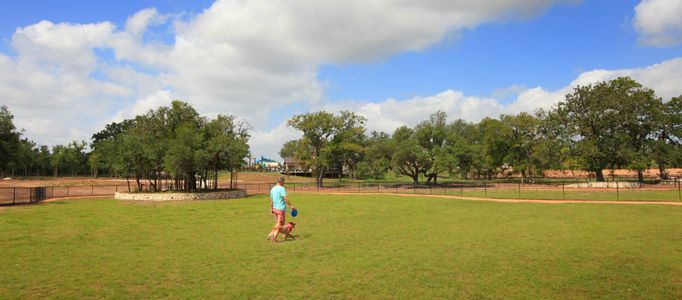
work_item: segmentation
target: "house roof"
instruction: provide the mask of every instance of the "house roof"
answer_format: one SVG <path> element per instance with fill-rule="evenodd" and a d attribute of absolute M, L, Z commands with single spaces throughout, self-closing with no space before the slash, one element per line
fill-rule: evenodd
<path fill-rule="evenodd" d="M 298 159 L 294 157 L 290 156 L 284 158 L 284 163 L 287 164 L 294 164 L 302 162 Z"/>
<path fill-rule="evenodd" d="M 260 159 L 255 162 L 258 163 L 276 163 L 277 161 L 267 158 L 266 158 L 263 156 L 262 155 Z"/>

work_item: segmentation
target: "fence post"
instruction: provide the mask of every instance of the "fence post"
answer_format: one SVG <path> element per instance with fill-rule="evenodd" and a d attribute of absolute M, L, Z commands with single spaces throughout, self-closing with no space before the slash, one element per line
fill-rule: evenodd
<path fill-rule="evenodd" d="M 16 187 L 14 187 L 13 190 L 13 206 L 16 202 Z"/>
<path fill-rule="evenodd" d="M 487 185 L 484 181 L 484 198 L 487 198 Z"/>
<path fill-rule="evenodd" d="M 94 196 L 94 185 L 91 185 L 91 196 Z"/>
<path fill-rule="evenodd" d="M 521 182 L 519 182 L 518 185 L 518 197 L 520 200 L 521 196 Z"/>
<path fill-rule="evenodd" d="M 617 181 L 614 183 L 616 183 L 617 199 L 618 202 L 619 200 L 619 185 Z"/>
<path fill-rule="evenodd" d="M 460 184 L 460 197 L 463 197 L 463 184 L 464 183 Z"/>
<path fill-rule="evenodd" d="M 562 200 L 565 200 L 565 183 L 562 182 Z"/>
<path fill-rule="evenodd" d="M 678 177 L 678 200 L 681 201 L 682 201 L 682 196 L 681 183 L 682 183 Z"/>

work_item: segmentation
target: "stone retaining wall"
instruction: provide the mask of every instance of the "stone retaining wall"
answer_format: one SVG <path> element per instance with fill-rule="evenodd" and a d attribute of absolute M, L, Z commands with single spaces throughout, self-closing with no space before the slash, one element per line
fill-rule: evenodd
<path fill-rule="evenodd" d="M 590 182 L 588 183 L 581 183 L 566 185 L 566 187 L 581 188 L 626 188 L 624 189 L 631 188 L 640 188 L 641 184 L 638 182 Z"/>
<path fill-rule="evenodd" d="M 220 191 L 212 192 L 190 193 L 172 193 L 168 192 L 150 193 L 138 193 L 116 192 L 115 199 L 120 200 L 143 201 L 160 201 L 205 200 L 229 199 L 245 197 L 247 195 L 245 190 L 235 190 L 231 191 Z"/>

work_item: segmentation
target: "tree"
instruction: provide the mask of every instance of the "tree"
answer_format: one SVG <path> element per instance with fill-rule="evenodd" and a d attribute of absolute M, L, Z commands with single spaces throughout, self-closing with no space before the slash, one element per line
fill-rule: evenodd
<path fill-rule="evenodd" d="M 479 144 L 478 146 L 474 137 L 476 135 L 474 125 L 460 119 L 455 121 L 448 126 L 448 134 L 446 142 L 447 148 L 445 160 L 447 159 L 443 164 L 445 165 L 450 176 L 457 174 L 461 175 L 464 179 L 468 179 L 468 175 L 473 169 L 475 164 L 475 160 L 477 156 L 477 148 L 481 148 Z"/>
<path fill-rule="evenodd" d="M 92 149 L 89 159 L 90 168 L 94 177 L 98 177 L 101 173 L 105 173 L 111 176 L 114 175 L 118 176 L 123 174 L 118 173 L 115 165 L 116 161 L 115 157 L 119 147 L 120 137 L 134 126 L 135 126 L 135 119 L 127 119 L 120 122 L 115 122 L 105 125 L 104 129 L 94 134 L 91 138 L 90 148 Z"/>
<path fill-rule="evenodd" d="M 682 161 L 682 147 L 680 147 L 682 142 L 682 96 L 678 96 L 663 104 L 655 118 L 655 127 L 652 144 L 652 156 L 658 167 L 659 171 L 659 177 L 662 179 L 669 179 L 666 170 L 666 166 L 672 164 L 680 164 Z"/>
<path fill-rule="evenodd" d="M 185 123 L 176 128 L 175 137 L 169 145 L 168 150 L 164 158 L 164 164 L 169 171 L 176 177 L 176 186 L 180 186 L 180 178 L 184 179 L 184 183 L 183 190 L 193 191 L 197 189 L 196 182 L 196 177 L 199 167 L 202 163 L 201 159 L 203 153 L 200 152 L 201 142 L 203 138 L 203 134 L 196 129 L 191 123 Z"/>
<path fill-rule="evenodd" d="M 652 137 L 658 127 L 657 120 L 663 109 L 663 104 L 661 99 L 655 96 L 654 91 L 641 85 L 635 81 L 628 78 L 619 78 L 610 82 L 616 94 L 614 96 L 621 104 L 618 108 L 617 115 L 626 140 L 626 167 L 637 171 L 639 183 L 644 181 L 643 172 L 650 167 L 652 159 L 653 143 Z"/>
<path fill-rule="evenodd" d="M 244 122 L 237 122 L 234 116 L 229 116 L 219 115 L 216 119 L 210 121 L 204 126 L 203 131 L 204 140 L 203 153 L 205 155 L 206 167 L 204 171 L 204 180 L 208 177 L 209 172 L 213 172 L 213 188 L 217 190 L 218 170 L 226 170 L 232 172 L 236 171 L 242 163 L 244 158 L 249 154 L 249 147 L 247 142 L 249 137 L 248 131 L 250 127 Z"/>
<path fill-rule="evenodd" d="M 16 159 L 17 151 L 20 145 L 20 132 L 16 131 L 13 121 L 14 117 L 6 106 L 1 106 L 0 109 L 0 177 L 4 177 L 10 164 Z"/>
<path fill-rule="evenodd" d="M 50 164 L 52 167 L 54 171 L 53 172 L 53 176 L 57 177 L 59 175 L 59 171 L 64 165 L 66 160 L 65 156 L 67 151 L 66 147 L 62 145 L 56 145 L 52 147 L 52 153 L 50 157 Z"/>
<path fill-rule="evenodd" d="M 510 152 L 511 145 L 509 140 L 505 138 L 503 133 L 509 129 L 499 120 L 486 117 L 477 124 L 475 126 L 477 130 L 477 134 L 472 138 L 474 155 L 474 168 L 478 176 L 485 175 L 489 178 L 501 171 L 505 171 L 507 165 L 505 160 Z"/>
<path fill-rule="evenodd" d="M 305 162 L 312 167 L 313 175 L 315 176 L 317 186 L 323 187 L 323 180 L 325 172 L 330 164 L 331 149 L 330 145 L 333 137 L 337 132 L 339 127 L 339 119 L 332 114 L 324 111 L 296 115 L 288 120 L 288 125 L 304 133 L 303 137 L 294 143 L 296 144 L 295 148 L 297 152 L 297 157 Z M 291 142 L 288 147 L 291 147 Z"/>
<path fill-rule="evenodd" d="M 361 162 L 358 163 L 358 173 L 363 177 L 367 177 L 375 179 L 382 179 L 391 167 L 391 160 L 395 151 L 395 146 L 389 134 L 382 132 L 373 131 L 369 136 L 367 140 L 366 152 Z"/>
<path fill-rule="evenodd" d="M 423 121 L 416 126 L 414 132 L 414 137 L 418 146 L 422 148 L 424 162 L 421 171 L 426 179 L 427 184 L 437 181 L 438 174 L 446 170 L 450 169 L 454 162 L 451 158 L 453 153 L 451 153 L 445 144 L 447 140 L 448 132 L 447 117 L 446 113 L 442 111 L 438 111 L 430 116 L 428 120 Z"/>
<path fill-rule="evenodd" d="M 635 162 L 639 161 L 645 157 L 646 141 L 652 132 L 651 128 L 650 115 L 655 98 L 651 90 L 643 87 L 635 81 L 626 77 L 622 77 L 606 82 L 576 87 L 572 93 L 567 95 L 565 101 L 558 104 L 556 111 L 561 117 L 573 139 L 577 155 L 581 160 L 581 164 L 589 171 L 595 172 L 598 181 L 604 181 L 603 168 L 613 168 L 629 165 L 637 170 L 642 180 L 641 172 L 644 166 Z"/>
<path fill-rule="evenodd" d="M 347 169 L 350 177 L 355 178 L 355 172 L 358 164 L 361 160 L 366 150 L 365 144 L 366 144 L 365 126 L 366 118 L 348 111 L 342 111 L 337 118 L 337 126 L 336 131 L 330 143 L 330 162 L 332 166 L 336 168 L 340 181 L 343 175 L 344 168 Z"/>
<path fill-rule="evenodd" d="M 395 151 L 392 158 L 392 163 L 394 170 L 398 173 L 412 178 L 414 184 L 419 184 L 419 175 L 424 173 L 424 169 L 427 169 L 429 165 L 429 153 L 419 145 L 415 136 L 415 131 L 405 126 L 400 126 L 393 134 L 392 139 L 395 146 Z"/>
<path fill-rule="evenodd" d="M 514 171 L 521 172 L 523 178 L 532 178 L 533 174 L 542 174 L 544 170 L 550 163 L 547 156 L 552 154 L 552 144 L 542 135 L 542 118 L 523 112 L 517 115 L 503 115 L 499 118 L 506 129 L 499 133 L 502 139 L 506 141 L 505 146 L 507 152 L 504 158 L 505 163 L 513 167 Z M 540 111 L 539 115 L 543 114 Z"/>

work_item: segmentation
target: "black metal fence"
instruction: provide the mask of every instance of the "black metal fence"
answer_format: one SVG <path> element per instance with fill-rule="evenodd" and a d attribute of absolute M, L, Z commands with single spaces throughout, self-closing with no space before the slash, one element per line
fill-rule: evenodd
<path fill-rule="evenodd" d="M 445 195 L 476 198 L 553 200 L 589 200 L 622 201 L 682 201 L 682 182 L 678 179 L 673 181 L 668 181 L 640 185 L 631 181 L 618 181 L 605 183 L 606 187 L 591 187 L 592 182 L 573 183 L 569 182 L 546 181 L 524 182 L 503 180 L 464 181 L 433 184 L 415 184 L 400 182 L 348 182 L 326 181 L 324 187 L 319 187 L 313 182 L 293 182 L 285 184 L 289 193 L 304 192 L 333 193 L 389 193 L 433 195 Z M 90 185 L 86 186 L 15 187 L 0 187 L 0 205 L 9 205 L 33 203 L 52 198 L 102 196 L 112 196 L 119 191 L 128 191 L 128 185 Z M 273 185 L 272 183 L 240 183 L 235 187 L 246 190 L 247 194 L 268 194 Z M 228 188 L 230 183 L 221 183 L 218 188 Z"/>
<path fill-rule="evenodd" d="M 423 195 L 445 195 L 476 198 L 511 199 L 552 200 L 591 200 L 614 201 L 682 201 L 682 182 L 679 180 L 645 184 L 629 181 L 617 181 L 598 184 L 591 182 L 581 182 L 535 181 L 531 183 L 524 183 L 519 181 L 503 180 L 466 181 L 431 184 L 415 184 L 395 182 L 377 182 L 373 183 L 361 182 L 325 182 L 324 187 L 318 187 L 314 182 L 294 182 L 285 184 L 289 193 L 304 192 L 335 193 L 393 193 Z M 242 183 L 237 187 L 246 190 L 248 194 L 268 194 L 273 185 L 269 183 Z"/>
<path fill-rule="evenodd" d="M 127 191 L 127 185 L 90 185 L 88 186 L 60 186 L 38 187 L 0 187 L 0 205 L 10 205 L 36 203 L 46 199 L 54 198 L 75 197 L 98 196 L 112 196 L 118 191 Z"/>

